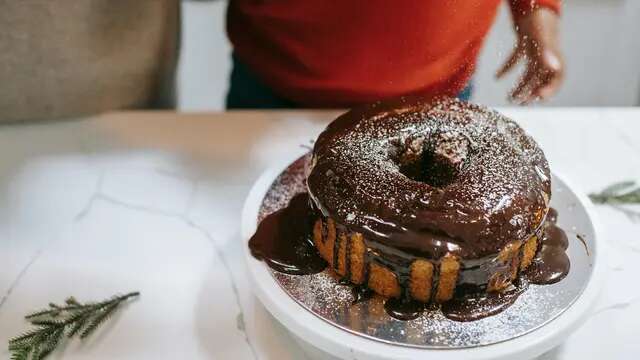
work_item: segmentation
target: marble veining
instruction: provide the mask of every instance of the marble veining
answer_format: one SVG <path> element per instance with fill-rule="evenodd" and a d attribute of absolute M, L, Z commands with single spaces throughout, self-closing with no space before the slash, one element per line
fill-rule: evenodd
<path fill-rule="evenodd" d="M 197 193 L 197 180 L 190 179 L 190 191 L 186 207 L 180 211 L 168 211 L 144 205 L 131 203 L 113 196 L 105 194 L 103 190 L 103 185 L 108 175 L 108 171 L 103 170 L 96 181 L 95 189 L 88 199 L 85 206 L 73 217 L 73 224 L 81 222 L 90 215 L 92 209 L 97 202 L 103 202 L 115 207 L 120 207 L 135 211 L 166 217 L 173 218 L 182 221 L 185 226 L 193 229 L 206 239 L 211 244 L 220 263 L 224 267 L 238 311 L 236 318 L 237 324 L 236 328 L 243 333 L 244 340 L 251 352 L 253 360 L 259 358 L 247 333 L 244 318 L 240 297 L 237 286 L 231 272 L 226 256 L 217 243 L 214 237 L 205 227 L 201 226 L 189 217 L 191 206 Z M 0 300 L 0 311 L 4 304 L 9 298 L 16 287 L 20 285 L 20 281 L 27 273 L 31 267 L 44 252 L 44 248 L 40 248 L 30 259 L 16 277 Z M 162 169 L 153 169 L 160 174 L 176 177 L 183 179 L 185 178 L 179 174 Z M 149 171 L 150 170 L 145 168 L 136 170 Z"/>
<path fill-rule="evenodd" d="M 209 241 L 226 272 L 236 304 L 239 310 L 237 317 L 237 329 L 244 334 L 244 338 L 251 351 L 254 359 L 258 359 L 258 357 L 252 343 L 245 329 L 244 318 L 238 289 L 234 279 L 231 273 L 231 269 L 223 251 L 221 251 L 214 238 L 206 229 L 190 219 L 189 214 L 193 200 L 197 192 L 197 180 L 191 180 L 191 189 L 187 203 L 183 211 L 177 212 L 172 212 L 136 204 L 127 203 L 126 201 L 104 194 L 102 188 L 105 178 L 107 175 L 104 171 L 100 176 L 96 184 L 96 189 L 89 199 L 84 209 L 74 218 L 74 222 L 82 221 L 83 218 L 89 215 L 93 206 L 96 201 L 103 201 L 115 206 L 124 207 L 131 210 L 144 212 L 156 215 L 175 218 L 183 222 L 187 226 L 197 231 Z M 179 174 L 160 169 L 155 170 L 159 173 L 185 179 Z"/>
<path fill-rule="evenodd" d="M 594 317 L 601 314 L 605 312 L 611 311 L 624 310 L 630 307 L 639 303 L 640 303 L 640 297 L 636 297 L 624 302 L 615 303 L 599 309 L 595 310 L 590 316 L 590 317 Z"/>
<path fill-rule="evenodd" d="M 14 288 L 18 285 L 20 281 L 25 275 L 29 269 L 33 264 L 40 256 L 42 254 L 42 250 L 38 250 L 24 266 L 15 279 L 11 283 L 0 300 L 0 312 L 4 304 L 8 299 L 13 291 Z"/>

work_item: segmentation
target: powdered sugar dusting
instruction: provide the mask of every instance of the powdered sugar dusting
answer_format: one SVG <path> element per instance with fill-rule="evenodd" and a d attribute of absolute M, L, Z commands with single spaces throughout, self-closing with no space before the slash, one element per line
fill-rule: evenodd
<path fill-rule="evenodd" d="M 306 174 L 308 165 L 312 154 L 308 153 L 301 157 L 294 162 L 283 172 L 276 178 L 264 198 L 258 216 L 258 220 L 261 221 L 268 215 L 286 206 L 293 197 L 297 194 L 302 193 L 307 191 L 306 186 Z"/>
<path fill-rule="evenodd" d="M 307 310 L 331 324 L 346 331 L 374 340 L 404 346 L 437 349 L 453 349 L 474 347 L 502 342 L 527 333 L 545 324 L 557 316 L 569 306 L 581 292 L 586 283 L 589 269 L 576 267 L 561 283 L 543 286 L 531 285 L 516 301 L 512 306 L 500 313 L 490 317 L 470 322 L 456 322 L 444 317 L 439 310 L 427 310 L 417 319 L 409 321 L 401 321 L 389 316 L 384 309 L 384 299 L 378 296 L 354 305 L 350 286 L 340 285 L 329 269 L 318 274 L 298 276 L 279 273 L 268 268 L 276 281 L 286 293 L 301 305 L 300 311 Z M 284 207 L 295 194 L 305 190 L 305 175 L 310 156 L 306 155 L 296 161 L 273 182 L 263 201 L 259 215 L 260 219 L 272 212 Z M 554 204 L 562 212 L 567 211 L 565 206 Z M 577 254 L 584 253 L 578 248 Z M 577 261 L 578 266 L 582 263 Z"/>
<path fill-rule="evenodd" d="M 428 104 L 409 104 L 405 107 L 350 119 L 350 124 L 343 120 L 340 129 L 331 126 L 320 137 L 314 149 L 314 165 L 309 178 L 309 190 L 325 214 L 358 231 L 386 234 L 390 231 L 379 224 L 394 224 L 394 232 L 400 228 L 411 231 L 431 230 L 445 233 L 460 247 L 468 249 L 467 254 L 476 258 L 497 252 L 508 242 L 530 236 L 541 222 L 539 214 L 545 211 L 550 193 L 550 174 L 547 162 L 541 149 L 516 123 L 493 110 L 454 99 L 443 98 Z M 401 173 L 402 162 L 417 158 L 428 148 L 456 177 L 448 184 L 437 186 L 413 179 Z"/>

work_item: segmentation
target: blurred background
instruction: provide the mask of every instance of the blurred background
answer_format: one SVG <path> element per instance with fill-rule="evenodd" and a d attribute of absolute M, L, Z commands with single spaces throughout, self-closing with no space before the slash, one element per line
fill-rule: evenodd
<path fill-rule="evenodd" d="M 563 0 L 562 39 L 567 71 L 564 85 L 556 96 L 541 106 L 640 106 L 640 0 Z M 226 1 L 182 1 L 183 18 L 182 37 L 182 49 L 178 75 L 178 106 L 180 110 L 189 111 L 222 110 L 227 89 L 230 66 L 230 48 L 225 31 L 225 15 Z M 494 79 L 495 72 L 509 54 L 515 43 L 515 39 L 507 6 L 502 5 L 500 14 L 484 48 L 475 77 L 475 90 L 471 100 L 493 106 L 508 105 L 507 93 L 515 83 L 517 71 L 498 81 Z"/>

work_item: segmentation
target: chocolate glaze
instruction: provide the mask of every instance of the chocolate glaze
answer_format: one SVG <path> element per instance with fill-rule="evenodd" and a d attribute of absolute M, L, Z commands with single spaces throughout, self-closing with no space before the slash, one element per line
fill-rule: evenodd
<path fill-rule="evenodd" d="M 327 263 L 321 258 L 312 242 L 312 226 L 318 215 L 310 205 L 308 194 L 302 192 L 291 199 L 288 206 L 269 215 L 261 221 L 256 232 L 249 241 L 249 246 L 253 256 L 264 261 L 272 268 L 277 271 L 295 275 L 314 274 L 322 271 L 327 267 Z"/>
<path fill-rule="evenodd" d="M 362 233 L 369 242 L 378 242 L 424 258 L 436 260 L 448 253 L 467 259 L 481 258 L 498 252 L 510 241 L 529 238 L 541 223 L 550 195 L 550 171 L 544 155 L 537 145 L 517 124 L 498 113 L 479 106 L 451 99 L 430 100 L 416 97 L 388 101 L 349 111 L 330 124 L 315 143 L 311 171 L 307 180 L 311 197 L 323 214 L 352 231 Z"/>
<path fill-rule="evenodd" d="M 253 255 L 263 260 L 276 271 L 297 274 L 315 273 L 323 270 L 326 265 L 311 243 L 312 223 L 320 215 L 313 207 L 306 194 L 302 193 L 293 197 L 286 207 L 272 209 L 276 211 L 269 215 L 261 216 L 262 221 L 249 244 Z M 485 259 L 464 260 L 455 299 L 442 305 L 442 312 L 449 318 L 456 321 L 471 321 L 495 314 L 508 308 L 526 288 L 528 282 L 548 283 L 550 278 L 555 281 L 560 280 L 555 266 L 539 267 L 534 271 L 525 271 L 516 287 L 503 294 L 487 294 L 482 286 L 473 286 L 487 281 L 483 276 L 473 273 L 487 274 L 476 264 L 483 264 Z M 365 254 L 367 261 L 375 261 L 391 269 L 402 284 L 403 290 L 408 288 L 409 277 L 405 270 L 414 258 L 401 251 L 397 251 L 382 244 L 376 243 L 375 251 L 369 251 Z M 399 319 L 411 319 L 419 316 L 425 305 L 408 299 L 407 293 L 400 298 L 386 300 L 385 305 L 388 314 Z M 545 245 L 561 249 L 566 249 L 566 234 L 554 224 L 558 213 L 551 208 L 547 215 L 547 221 L 541 229 L 541 250 Z M 365 285 L 352 285 L 353 305 L 369 299 L 375 294 Z M 277 180 L 294 187 L 297 180 L 289 174 L 285 173 Z M 304 173 L 304 157 L 288 170 L 297 173 Z M 563 257 L 554 252 L 551 258 L 542 253 L 535 259 L 542 263 L 549 261 L 556 263 L 554 256 Z M 437 266 L 433 277 L 438 279 Z M 340 283 L 349 284 L 345 278 Z M 478 277 L 476 281 L 471 280 L 474 276 Z M 568 271 L 568 267 L 560 272 Z M 349 243 L 346 250 L 350 251 Z M 433 286 L 437 286 L 436 279 Z"/>
<path fill-rule="evenodd" d="M 467 261 L 467 268 L 461 270 L 455 298 L 441 305 L 441 310 L 446 317 L 455 321 L 475 321 L 502 312 L 512 305 L 527 288 L 529 283 L 541 285 L 556 283 L 561 280 L 567 275 L 570 268 L 570 263 L 565 251 L 568 246 L 568 240 L 564 231 L 555 224 L 557 220 L 557 213 L 556 209 L 550 209 L 548 218 L 540 232 L 541 243 L 539 249 L 530 266 L 514 284 L 511 288 L 499 293 L 487 293 L 485 287 L 487 279 L 486 275 L 489 271 L 482 268 L 488 264 L 479 260 L 480 266 L 473 266 L 472 262 Z M 411 300 L 408 294 L 403 293 L 399 298 L 386 300 L 385 307 L 389 315 L 401 320 L 410 320 L 418 317 L 424 308 L 424 304 Z M 408 266 L 405 262 L 410 261 L 403 257 L 390 258 L 385 254 L 386 260 L 376 259 L 383 265 L 394 272 L 402 289 L 408 289 L 409 275 L 405 272 Z"/>
<path fill-rule="evenodd" d="M 462 266 L 458 286 L 467 290 L 457 294 L 456 299 L 442 305 L 446 316 L 461 321 L 469 321 L 494 314 L 505 309 L 516 300 L 528 278 L 533 282 L 546 283 L 562 280 L 569 268 L 562 263 L 567 236 L 554 225 L 540 226 L 550 195 L 550 171 L 544 155 L 535 142 L 515 123 L 495 112 L 479 106 L 447 99 L 402 98 L 350 111 L 329 125 L 316 142 L 306 183 L 284 172 L 277 181 L 288 182 L 297 190 L 300 183 L 308 190 L 312 205 L 304 193 L 294 197 L 288 206 L 264 218 L 249 244 L 253 255 L 264 260 L 275 270 L 291 274 L 308 274 L 322 271 L 326 266 L 311 242 L 313 220 L 320 216 L 334 218 L 337 227 L 363 234 L 367 245 L 366 262 L 373 261 L 385 266 L 394 273 L 403 292 L 399 298 L 387 299 L 384 307 L 391 316 L 406 320 L 419 316 L 425 304 L 410 300 L 407 293 L 409 286 L 408 264 L 417 257 L 428 258 L 438 265 L 438 260 L 448 253 L 459 256 Z M 486 283 L 486 269 L 479 268 L 510 241 L 527 239 L 543 230 L 550 230 L 544 236 L 534 263 L 536 270 L 528 271 L 518 287 L 504 294 L 487 295 L 482 287 L 460 286 Z M 365 300 L 373 293 L 365 286 L 355 286 L 354 303 Z M 297 173 L 307 162 L 307 158 L 301 158 L 289 169 Z M 554 224 L 558 213 L 550 210 L 546 218 Z M 439 267 L 435 266 L 433 286 L 437 288 Z M 347 237 L 346 252 L 351 252 L 351 240 Z M 348 280 L 351 266 L 346 264 Z"/>
<path fill-rule="evenodd" d="M 565 251 L 568 247 L 568 239 L 566 233 L 556 225 L 558 215 L 557 210 L 550 208 L 541 235 L 541 243 L 532 263 L 521 275 L 511 288 L 499 293 L 488 293 L 481 288 L 459 286 L 455 298 L 441 305 L 441 310 L 445 317 L 455 321 L 472 321 L 494 315 L 505 310 L 515 302 L 520 295 L 526 291 L 529 283 L 540 285 L 552 284 L 560 281 L 568 274 L 570 267 L 570 261 Z"/>

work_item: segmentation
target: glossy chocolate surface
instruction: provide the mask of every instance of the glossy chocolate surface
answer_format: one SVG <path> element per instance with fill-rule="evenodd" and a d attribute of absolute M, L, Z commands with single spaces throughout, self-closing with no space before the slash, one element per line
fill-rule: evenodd
<path fill-rule="evenodd" d="M 460 321 L 475 320 L 501 311 L 514 302 L 529 282 L 541 284 L 560 281 L 569 271 L 569 261 L 564 251 L 568 244 L 567 236 L 556 226 L 557 212 L 547 209 L 550 196 L 550 172 L 544 155 L 535 142 L 514 122 L 498 113 L 482 107 L 452 99 L 426 99 L 414 97 L 384 102 L 349 111 L 330 124 L 316 141 L 306 181 L 307 191 L 294 196 L 287 207 L 267 216 L 250 242 L 252 253 L 276 270 L 291 274 L 312 274 L 323 270 L 327 266 L 312 245 L 312 223 L 319 217 L 332 218 L 344 233 L 358 232 L 363 234 L 367 247 L 365 263 L 375 262 L 392 271 L 402 290 L 401 297 L 386 300 L 385 309 L 391 316 L 404 320 L 414 319 L 422 313 L 424 304 L 411 299 L 408 293 L 410 265 L 417 257 L 431 259 L 437 265 L 439 259 L 448 254 L 456 256 L 462 267 L 458 279 L 459 288 L 477 290 L 461 294 L 444 306 L 443 313 Z M 541 239 L 536 257 L 517 288 L 500 294 L 486 294 L 485 288 L 490 276 L 502 262 L 492 260 L 507 243 L 516 240 L 524 241 L 535 234 Z M 347 244 L 334 244 L 334 264 L 338 264 L 336 249 L 343 247 L 348 251 L 344 259 L 349 263 L 350 237 L 346 237 Z M 355 303 L 368 296 L 359 286 L 354 292 Z M 350 279 L 350 267 L 347 262 L 345 280 Z M 438 271 L 433 276 L 437 287 Z"/>
<path fill-rule="evenodd" d="M 406 321 L 418 318 L 423 312 L 425 308 L 425 304 L 421 302 L 405 297 L 399 298 L 390 298 L 385 301 L 385 309 L 389 315 L 397 319 L 401 320 Z"/>
<path fill-rule="evenodd" d="M 318 216 L 311 206 L 307 193 L 301 193 L 291 199 L 288 206 L 265 217 L 260 223 L 257 230 L 248 243 L 253 256 L 264 261 L 273 269 L 285 273 L 295 275 L 315 274 L 322 271 L 327 267 L 327 263 L 320 257 L 312 241 L 312 231 L 313 223 Z"/>
<path fill-rule="evenodd" d="M 556 283 L 566 277 L 570 269 L 570 261 L 566 253 L 569 243 L 566 233 L 560 228 L 556 224 L 558 214 L 552 209 L 552 216 L 548 216 L 544 231 L 538 251 L 531 264 L 522 275 L 531 283 L 543 285 Z"/>
<path fill-rule="evenodd" d="M 467 259 L 481 258 L 498 253 L 509 241 L 526 239 L 534 233 L 542 221 L 550 196 L 550 176 L 548 164 L 540 148 L 516 123 L 494 111 L 475 105 L 451 99 L 430 100 L 418 98 L 403 98 L 353 110 L 339 117 L 322 133 L 315 144 L 311 169 L 307 182 L 310 195 L 321 212 L 352 231 L 362 233 L 369 242 L 375 242 L 422 257 L 436 260 L 448 253 Z"/>
<path fill-rule="evenodd" d="M 515 301 L 501 312 L 473 321 L 454 321 L 444 316 L 440 308 L 433 305 L 427 305 L 423 313 L 416 319 L 407 321 L 397 319 L 389 315 L 385 308 L 385 298 L 375 295 L 364 287 L 341 286 L 330 267 L 319 273 L 310 275 L 290 275 L 272 269 L 265 265 L 266 270 L 273 277 L 275 285 L 281 287 L 286 294 L 300 305 L 300 311 L 306 311 L 336 327 L 368 339 L 396 345 L 432 349 L 459 349 L 499 343 L 528 333 L 546 324 L 567 309 L 580 295 L 590 277 L 590 256 L 574 236 L 570 236 L 569 252 L 571 261 L 571 270 L 567 277 L 558 283 L 550 285 L 530 285 Z M 310 161 L 310 155 L 305 155 L 292 163 L 274 179 L 270 186 L 266 183 L 257 185 L 267 190 L 258 210 L 258 223 L 270 214 L 285 207 L 294 196 L 306 190 L 307 165 Z M 582 212 L 578 217 L 585 216 L 580 207 L 570 205 L 577 200 L 562 181 L 554 181 L 554 187 L 560 195 L 554 203 L 560 212 L 563 226 L 577 225 L 575 211 Z M 590 230 L 579 225 L 578 229 L 584 231 L 585 244 L 593 245 Z M 473 289 L 456 289 L 458 294 L 473 293 Z"/>
<path fill-rule="evenodd" d="M 489 293 L 477 291 L 459 295 L 449 301 L 442 304 L 441 309 L 444 316 L 452 320 L 465 322 L 478 320 L 490 316 L 497 314 L 505 310 L 514 303 L 517 299 L 528 287 L 528 282 L 524 280 L 520 280 L 514 285 L 502 292 L 498 293 Z"/>
<path fill-rule="evenodd" d="M 468 280 L 464 286 L 460 286 L 454 299 L 442 304 L 442 313 L 448 318 L 455 321 L 472 321 L 496 314 L 507 309 L 526 290 L 528 283 L 541 284 L 550 284 L 560 281 L 568 274 L 570 263 L 565 251 L 568 245 L 567 237 L 563 230 L 556 226 L 557 213 L 551 208 L 551 214 L 544 226 L 540 248 L 529 268 L 524 272 L 514 286 L 501 293 L 487 293 L 483 287 L 472 286 L 476 283 Z M 249 246 L 253 255 L 267 263 L 274 270 L 293 275 L 315 274 L 325 269 L 327 264 L 319 255 L 311 241 L 313 221 L 320 215 L 313 208 L 306 193 L 300 193 L 293 197 L 286 207 L 266 216 L 261 222 L 254 236 L 250 239 Z M 389 315 L 400 320 L 411 320 L 421 316 L 426 304 L 413 300 L 404 292 L 399 298 L 390 298 L 385 301 L 385 309 Z M 387 254 L 378 256 L 373 260 L 393 271 L 402 289 L 406 292 L 410 282 L 408 270 L 410 261 L 406 258 Z M 364 285 L 353 285 L 343 279 L 340 284 L 352 286 L 353 304 L 368 300 L 374 293 Z M 478 284 L 487 280 L 483 278 Z"/>

